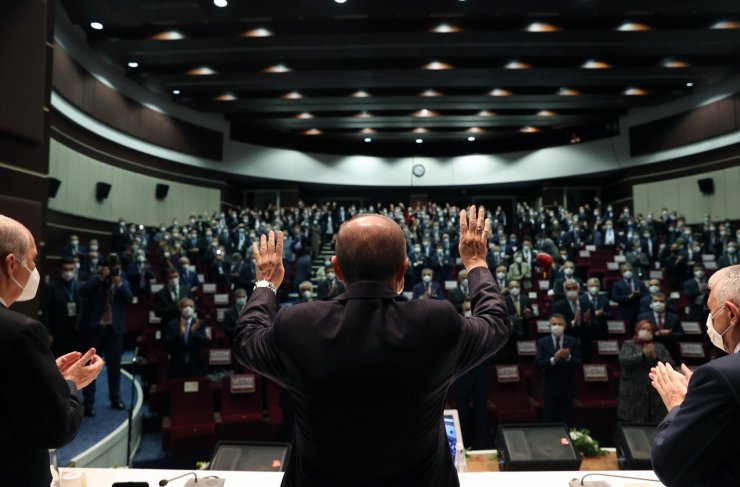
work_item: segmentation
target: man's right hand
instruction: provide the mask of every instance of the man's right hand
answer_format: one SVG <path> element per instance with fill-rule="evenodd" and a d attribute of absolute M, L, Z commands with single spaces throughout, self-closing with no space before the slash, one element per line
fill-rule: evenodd
<path fill-rule="evenodd" d="M 277 232 L 277 239 L 274 231 L 269 231 L 269 237 L 263 234 L 260 238 L 260 243 L 259 247 L 255 241 L 252 245 L 253 255 L 256 261 L 256 281 L 266 280 L 272 283 L 277 288 L 281 286 L 285 273 L 282 257 L 283 247 L 283 231 Z"/>
<path fill-rule="evenodd" d="M 98 376 L 104 365 L 103 359 L 95 353 L 95 348 L 90 348 L 81 358 L 67 367 L 63 373 L 64 379 L 73 381 L 78 389 L 82 389 L 91 383 Z"/>
<path fill-rule="evenodd" d="M 479 208 L 476 215 L 476 208 L 474 204 L 470 208 L 469 221 L 465 209 L 460 212 L 460 240 L 458 248 L 462 262 L 467 271 L 477 267 L 487 267 L 486 258 L 488 251 L 488 247 L 487 242 L 490 231 L 490 221 L 485 218 L 485 211 L 483 207 Z"/>

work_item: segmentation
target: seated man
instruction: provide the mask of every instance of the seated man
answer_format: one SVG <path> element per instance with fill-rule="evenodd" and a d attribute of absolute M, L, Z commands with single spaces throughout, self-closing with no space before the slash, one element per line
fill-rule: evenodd
<path fill-rule="evenodd" d="M 331 299 L 345 292 L 345 287 L 343 283 L 337 280 L 335 272 L 331 267 L 325 268 L 325 279 L 318 284 L 318 299 L 326 301 Z"/>
<path fill-rule="evenodd" d="M 299 284 L 298 288 L 298 292 L 299 296 L 295 303 L 296 304 L 311 302 L 314 300 L 314 293 L 313 284 L 309 281 L 304 281 Z"/>
<path fill-rule="evenodd" d="M 431 299 L 444 300 L 445 298 L 442 288 L 438 283 L 433 281 L 433 271 L 429 268 L 424 268 L 422 271 L 422 281 L 414 286 L 412 300 L 423 299 Z"/>
<path fill-rule="evenodd" d="M 163 339 L 165 348 L 170 355 L 170 378 L 186 378 L 202 376 L 207 373 L 207 367 L 203 354 L 203 350 L 210 341 L 205 331 L 205 322 L 195 315 L 195 302 L 189 298 L 183 298 L 178 302 L 177 307 L 180 316 L 170 321 L 166 325 Z"/>

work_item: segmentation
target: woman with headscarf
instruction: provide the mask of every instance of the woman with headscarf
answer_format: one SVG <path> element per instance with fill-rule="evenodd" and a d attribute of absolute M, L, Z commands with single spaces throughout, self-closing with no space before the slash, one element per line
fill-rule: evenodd
<path fill-rule="evenodd" d="M 653 341 L 654 333 L 654 326 L 649 320 L 642 320 L 636 325 L 634 338 L 624 342 L 620 351 L 619 359 L 621 366 L 621 373 L 619 387 L 619 403 L 617 413 L 618 419 L 622 421 L 640 423 L 657 423 L 661 421 L 667 412 L 661 398 L 651 385 L 648 374 L 651 368 L 655 366 L 658 361 L 675 365 L 673 360 L 667 348 L 661 343 Z"/>

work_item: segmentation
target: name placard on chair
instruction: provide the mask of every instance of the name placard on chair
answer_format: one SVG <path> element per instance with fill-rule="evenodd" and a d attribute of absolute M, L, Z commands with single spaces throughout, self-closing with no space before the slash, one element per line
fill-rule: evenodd
<path fill-rule="evenodd" d="M 607 368 L 605 364 L 584 364 L 583 367 L 584 381 L 589 382 L 608 382 Z"/>
<path fill-rule="evenodd" d="M 612 320 L 608 320 L 607 322 L 608 334 L 626 334 L 626 329 L 624 321 Z"/>
<path fill-rule="evenodd" d="M 225 313 L 227 310 L 227 308 L 217 308 L 217 322 L 223 322 Z"/>
<path fill-rule="evenodd" d="M 519 382 L 520 380 L 519 369 L 517 365 L 496 365 L 496 373 L 498 382 Z"/>
<path fill-rule="evenodd" d="M 579 257 L 584 258 L 590 258 L 590 251 L 586 250 L 580 250 L 579 253 Z"/>
<path fill-rule="evenodd" d="M 149 316 L 148 320 L 149 324 L 160 324 L 162 319 L 156 316 L 154 311 L 149 311 Z"/>
<path fill-rule="evenodd" d="M 585 249 L 591 252 L 595 252 L 596 250 L 596 246 L 594 245 L 586 245 Z"/>
<path fill-rule="evenodd" d="M 528 340 L 524 341 L 517 341 L 517 354 L 520 356 L 534 356 L 536 353 L 536 342 L 533 340 Z"/>
<path fill-rule="evenodd" d="M 232 360 L 232 353 L 231 349 L 209 349 L 209 365 L 230 365 Z"/>
<path fill-rule="evenodd" d="M 229 301 L 229 295 L 225 293 L 221 293 L 217 294 L 214 294 L 214 304 L 217 305 L 228 305 Z"/>
<path fill-rule="evenodd" d="M 680 353 L 682 357 L 695 358 L 701 358 L 705 357 L 704 349 L 701 343 L 683 342 L 679 342 Z"/>
<path fill-rule="evenodd" d="M 617 263 L 622 263 L 626 262 L 626 256 L 622 255 L 618 255 L 614 256 L 614 262 Z"/>
<path fill-rule="evenodd" d="M 538 333 L 550 333 L 549 321 L 545 320 L 537 320 L 537 329 Z"/>
<path fill-rule="evenodd" d="M 597 345 L 598 355 L 619 355 L 619 346 L 617 340 L 598 340 Z"/>
<path fill-rule="evenodd" d="M 183 383 L 183 392 L 188 393 L 194 393 L 198 392 L 199 388 L 199 382 L 197 381 L 187 381 Z"/>
<path fill-rule="evenodd" d="M 204 283 L 202 287 L 202 289 L 203 293 L 210 294 L 215 294 L 217 289 L 215 283 Z"/>
<path fill-rule="evenodd" d="M 235 374 L 231 376 L 230 383 L 230 391 L 232 394 L 247 393 L 251 393 L 255 392 L 255 374 Z"/>
<path fill-rule="evenodd" d="M 538 296 L 536 292 L 533 291 L 528 293 L 528 297 L 530 300 L 537 299 Z"/>
<path fill-rule="evenodd" d="M 663 277 L 663 272 L 659 270 L 651 270 L 649 273 L 650 280 L 651 279 L 662 279 Z"/>
<path fill-rule="evenodd" d="M 608 262 L 607 265 L 607 270 L 610 271 L 618 271 L 619 269 L 619 264 L 616 262 Z"/>
<path fill-rule="evenodd" d="M 156 283 L 151 285 L 151 292 L 154 294 L 158 292 L 164 287 L 163 284 Z"/>
<path fill-rule="evenodd" d="M 541 290 L 547 291 L 549 288 L 549 281 L 547 280 L 538 280 L 539 288 Z"/>
<path fill-rule="evenodd" d="M 682 327 L 686 335 L 701 335 L 702 331 L 699 322 L 693 321 L 682 322 Z"/>

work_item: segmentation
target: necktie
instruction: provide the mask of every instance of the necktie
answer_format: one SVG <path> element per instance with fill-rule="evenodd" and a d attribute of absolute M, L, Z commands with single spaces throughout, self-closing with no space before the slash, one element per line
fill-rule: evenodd
<path fill-rule="evenodd" d="M 189 320 L 185 320 L 185 329 L 184 340 L 186 345 L 187 345 L 189 337 L 190 329 L 190 324 Z"/>
<path fill-rule="evenodd" d="M 662 316 L 662 312 L 661 314 L 658 314 L 657 321 L 657 326 L 659 330 L 662 330 L 664 325 Z"/>
<path fill-rule="evenodd" d="M 521 317 L 521 304 L 519 300 L 518 299 L 514 302 L 515 306 L 516 312 L 517 317 Z"/>
<path fill-rule="evenodd" d="M 630 293 L 633 293 L 634 291 L 633 283 L 632 280 L 629 280 L 628 282 L 627 280 L 628 286 Z"/>

